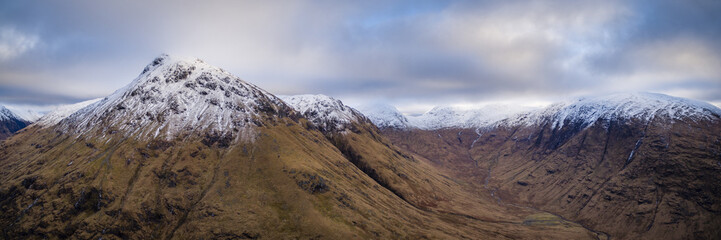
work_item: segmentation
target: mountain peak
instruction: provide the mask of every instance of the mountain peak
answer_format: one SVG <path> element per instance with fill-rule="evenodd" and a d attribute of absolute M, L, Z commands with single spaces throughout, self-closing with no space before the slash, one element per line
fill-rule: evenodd
<path fill-rule="evenodd" d="M 0 106 L 0 120 L 6 120 L 13 119 L 17 118 L 13 112 L 8 109 L 4 106 Z"/>
<path fill-rule="evenodd" d="M 219 68 L 208 64 L 198 59 L 175 57 L 163 53 L 147 65 L 140 75 L 128 85 L 96 103 L 82 109 L 60 122 L 64 129 L 75 129 L 80 133 L 95 131 L 99 134 L 119 131 L 131 136 L 142 138 L 163 136 L 171 138 L 182 132 L 216 132 L 213 134 L 223 134 L 248 133 L 240 130 L 263 125 L 264 115 L 274 115 L 280 111 L 289 111 L 281 100 L 259 88 Z"/>

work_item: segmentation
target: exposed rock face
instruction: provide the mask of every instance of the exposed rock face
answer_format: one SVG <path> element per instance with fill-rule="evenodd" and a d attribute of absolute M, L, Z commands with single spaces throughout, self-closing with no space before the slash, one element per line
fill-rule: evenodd
<path fill-rule="evenodd" d="M 560 111 L 545 115 L 539 114 L 532 124 L 504 124 L 478 129 L 451 128 L 432 130 L 385 128 L 383 132 L 397 146 L 430 159 L 437 166 L 451 171 L 455 177 L 475 183 L 476 188 L 489 190 L 499 203 L 523 205 L 555 213 L 607 234 L 613 238 L 628 239 L 717 239 L 721 237 L 721 189 L 718 183 L 721 178 L 721 122 L 715 108 L 692 112 L 674 111 L 681 109 L 697 109 L 691 106 L 680 104 L 667 111 L 623 115 L 620 108 L 602 108 L 617 113 L 609 115 L 584 106 L 573 106 L 556 109 L 575 109 L 588 114 L 584 116 L 564 114 Z"/>

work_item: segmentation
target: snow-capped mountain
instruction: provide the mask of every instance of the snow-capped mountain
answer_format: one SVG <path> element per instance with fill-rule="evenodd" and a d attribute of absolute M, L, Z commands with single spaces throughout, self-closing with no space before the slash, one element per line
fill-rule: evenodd
<path fill-rule="evenodd" d="M 239 133 L 236 137 L 253 131 L 240 131 L 244 129 L 251 129 L 255 126 L 261 126 L 266 115 L 290 110 L 280 99 L 251 84 L 246 82 L 219 68 L 209 65 L 198 59 L 173 57 L 163 54 L 145 67 L 141 74 L 128 85 L 109 96 L 74 113 L 59 122 L 61 129 L 84 133 L 92 131 L 103 133 L 119 131 L 129 136 L 140 138 L 152 138 L 160 136 L 171 138 L 181 132 L 188 133 L 212 133 L 220 135 Z"/>
<path fill-rule="evenodd" d="M 21 129 L 30 124 L 30 122 L 25 120 L 14 113 L 5 107 L 0 105 L 0 140 L 6 138 Z"/>
<path fill-rule="evenodd" d="M 462 128 L 475 128 L 486 127 L 496 123 L 501 120 L 509 118 L 523 112 L 529 111 L 530 108 L 524 107 L 519 107 L 507 105 L 489 105 L 477 108 L 465 108 L 449 106 L 444 106 L 436 107 L 425 113 L 419 116 L 408 118 L 412 126 L 422 129 Z"/>
<path fill-rule="evenodd" d="M 382 104 L 374 104 L 372 105 L 364 105 L 358 108 L 364 115 L 380 128 L 392 128 L 401 129 L 414 128 L 428 130 L 447 128 L 477 128 L 489 126 L 503 120 L 528 111 L 533 108 L 504 105 L 488 105 L 474 108 L 450 106 L 437 106 L 423 114 L 418 116 L 405 116 L 393 106 Z"/>
<path fill-rule="evenodd" d="M 99 101 L 103 98 L 97 98 L 77 103 L 65 105 L 57 107 L 55 110 L 46 114 L 36 121 L 35 124 L 39 126 L 46 127 L 52 126 L 58 123 L 65 118 L 78 111 L 79 110 Z"/>
<path fill-rule="evenodd" d="M 546 108 L 521 114 L 508 119 L 503 120 L 504 124 L 513 125 L 530 125 L 539 124 L 544 121 L 550 121 L 553 127 L 562 127 L 566 124 L 572 123 L 584 126 L 589 126 L 599 120 L 637 120 L 643 122 L 648 122 L 654 119 L 672 121 L 685 119 L 696 120 L 718 120 L 721 115 L 721 109 L 715 106 L 705 102 L 655 93 L 636 92 L 634 93 L 620 93 L 595 97 L 585 97 L 550 105 Z"/>
<path fill-rule="evenodd" d="M 361 112 L 379 128 L 392 128 L 403 129 L 409 127 L 410 123 L 407 117 L 405 116 L 393 106 L 386 104 L 370 104 L 366 105 L 361 105 L 356 108 Z"/>
<path fill-rule="evenodd" d="M 447 128 L 477 128 L 489 126 L 498 122 L 528 111 L 533 108 L 505 105 L 488 105 L 474 108 L 450 106 L 438 106 L 419 116 L 405 116 L 393 106 L 382 104 L 375 104 L 373 105 L 364 105 L 359 108 L 362 113 L 375 124 L 380 128 L 394 128 L 399 129 L 414 128 L 428 130 Z"/>
<path fill-rule="evenodd" d="M 341 101 L 325 95 L 320 94 L 314 95 L 303 95 L 281 96 L 279 97 L 313 123 L 324 130 L 342 130 L 350 124 L 354 122 L 362 121 L 364 117 L 361 113 L 354 109 L 343 104 Z"/>
<path fill-rule="evenodd" d="M 14 106 L 4 106 L 9 110 L 16 116 L 28 122 L 35 122 L 44 115 L 43 113 L 33 110 L 25 108 Z"/>
<path fill-rule="evenodd" d="M 390 144 L 370 121 L 355 110 L 332 98 L 318 95 L 287 97 L 299 110 L 295 111 L 284 101 L 215 67 L 209 66 L 199 60 L 162 56 L 150 64 L 130 85 L 95 103 L 85 102 L 63 108 L 44 118 L 39 127 L 27 128 L 4 142 L 0 151 L 0 195 L 3 199 L 0 208 L 0 231 L 10 239 L 35 238 L 111 238 L 214 239 L 242 238 L 301 239 L 311 237 L 334 239 L 359 238 L 435 238 L 452 239 L 467 236 L 520 238 L 530 232 L 539 238 L 552 238 L 560 230 L 551 229 L 539 234 L 536 228 L 519 224 L 524 217 L 540 211 L 517 213 L 510 217 L 488 200 L 478 201 L 475 191 L 466 193 L 465 186 L 433 168 L 425 159 L 418 159 Z M 467 221 L 488 216 L 503 216 L 500 223 L 467 228 Z M 573 225 L 569 233 L 584 237 L 589 232 Z M 289 221 L 283 216 L 296 216 L 304 221 Z M 298 112 L 303 112 L 312 123 L 303 120 Z"/>
<path fill-rule="evenodd" d="M 5 107 L 4 106 L 0 106 L 0 120 L 7 120 L 14 119 L 18 119 L 20 118 L 11 111 Z"/>
<path fill-rule="evenodd" d="M 419 116 L 404 116 L 392 107 L 362 108 L 362 112 L 372 121 L 381 128 L 388 127 L 402 129 L 407 127 L 428 130 L 448 128 L 479 128 L 492 127 L 500 125 L 509 126 L 541 124 L 546 121 L 550 121 L 554 127 L 562 127 L 568 123 L 575 123 L 588 126 L 599 120 L 628 120 L 633 119 L 647 122 L 657 118 L 673 121 L 683 119 L 718 119 L 721 115 L 721 109 L 713 105 L 704 102 L 661 94 L 639 92 L 641 93 L 623 93 L 594 97 L 584 97 L 556 103 L 544 108 L 535 108 L 504 105 L 489 105 L 477 108 L 465 108 L 449 106 L 438 106 Z"/>

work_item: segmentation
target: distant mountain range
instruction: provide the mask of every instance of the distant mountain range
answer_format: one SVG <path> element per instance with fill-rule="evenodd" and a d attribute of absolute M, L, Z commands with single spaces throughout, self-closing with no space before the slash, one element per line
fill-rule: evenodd
<path fill-rule="evenodd" d="M 568 122 L 581 122 L 585 125 L 589 125 L 600 119 L 608 120 L 635 119 L 646 121 L 657 119 L 681 120 L 686 118 L 701 120 L 718 119 L 721 114 L 721 109 L 713 105 L 703 102 L 654 93 L 637 92 L 635 93 L 623 93 L 594 97 L 583 97 L 553 104 L 544 108 L 521 107 L 510 105 L 490 105 L 474 108 L 467 108 L 448 106 L 438 106 L 419 116 L 405 116 L 392 106 L 388 105 L 378 105 L 362 106 L 358 108 L 380 128 L 415 128 L 429 130 L 449 128 L 483 128 L 496 127 L 500 125 L 512 126 L 517 125 L 532 125 L 551 118 L 553 123 L 561 126 Z"/>
<path fill-rule="evenodd" d="M 707 103 L 652 93 L 629 93 L 571 100 L 540 108 L 489 106 L 478 108 L 437 107 L 418 117 L 405 116 L 389 105 L 370 105 L 353 109 L 339 100 L 323 95 L 277 96 L 198 59 L 162 55 L 150 62 L 136 79 L 107 97 L 65 106 L 30 123 L 3 107 L 0 117 L 8 135 L 17 132 L 0 144 L 0 225 L 4 239 L 27 238 L 136 239 L 345 239 L 596 239 L 721 238 L 721 174 L 721 109 Z"/>

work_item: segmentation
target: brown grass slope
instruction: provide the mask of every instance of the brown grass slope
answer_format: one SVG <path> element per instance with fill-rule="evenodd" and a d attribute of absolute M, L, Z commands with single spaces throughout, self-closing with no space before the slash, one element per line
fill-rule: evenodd
<path fill-rule="evenodd" d="M 447 219 L 461 223 L 468 222 L 479 223 L 490 226 L 505 237 L 516 238 L 573 238 L 577 239 L 590 238 L 598 238 L 597 234 L 588 230 L 577 224 L 552 216 L 553 220 L 540 224 L 536 224 L 532 220 L 539 216 L 548 216 L 546 212 L 514 206 L 497 204 L 487 192 L 476 189 L 470 184 L 459 179 L 450 177 L 451 175 L 435 167 L 426 159 L 418 155 L 407 153 L 391 144 L 370 121 L 361 117 L 362 121 L 353 123 L 346 132 L 326 131 L 325 135 L 346 157 L 350 161 L 379 184 L 414 207 L 421 211 L 435 214 Z"/>
<path fill-rule="evenodd" d="M 450 129 L 431 131 L 411 131 L 385 130 L 384 134 L 402 148 L 434 160 L 434 165 L 453 172 L 455 177 L 475 183 L 477 188 L 488 189 L 499 202 L 522 205 L 552 212 L 608 234 L 614 239 L 721 239 L 721 175 L 721 124 L 717 121 L 699 121 L 685 120 L 672 122 L 662 119 L 656 119 L 647 125 L 635 120 L 600 122 L 588 128 L 573 125 L 554 130 L 549 125 L 488 129 L 476 132 L 468 129 Z"/>
<path fill-rule="evenodd" d="M 325 136 L 303 119 L 297 122 L 285 116 L 259 126 L 253 141 L 228 144 L 229 139 L 212 135 L 187 134 L 168 141 L 163 140 L 141 141 L 114 131 L 102 138 L 97 135 L 70 136 L 50 128 L 33 127 L 5 141 L 0 149 L 0 222 L 4 239 L 72 238 L 77 239 L 228 239 L 261 238 L 265 239 L 314 238 L 334 239 L 347 238 L 363 239 L 384 238 L 408 239 L 429 238 L 433 239 L 466 238 L 470 239 L 549 238 L 564 236 L 572 238 L 591 238 L 593 234 L 571 223 L 544 225 L 525 224 L 520 220 L 492 221 L 422 209 L 408 202 L 423 206 L 442 205 L 421 197 L 431 190 L 443 195 L 454 196 L 430 184 L 415 186 L 412 180 L 394 194 L 355 165 Z M 389 156 L 397 169 L 422 173 L 431 169 L 414 169 L 403 164 L 402 154 L 376 145 L 378 141 L 370 142 L 364 133 L 349 136 L 348 141 L 366 159 L 375 159 L 366 152 L 377 152 L 384 159 Z M 395 171 L 369 163 L 379 177 Z M 395 179 L 385 177 L 389 186 L 403 186 Z"/>

